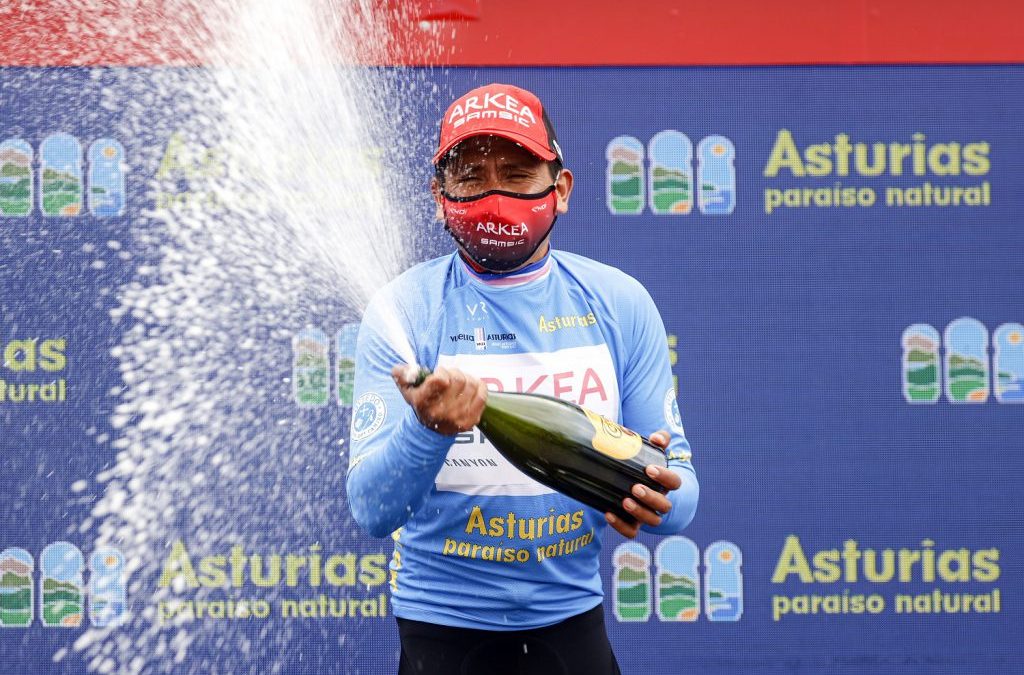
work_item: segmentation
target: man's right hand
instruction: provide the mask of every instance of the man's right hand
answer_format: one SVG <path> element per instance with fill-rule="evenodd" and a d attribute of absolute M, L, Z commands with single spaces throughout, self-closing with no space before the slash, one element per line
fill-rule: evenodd
<path fill-rule="evenodd" d="M 443 435 L 453 435 L 472 429 L 479 421 L 487 400 L 487 390 L 482 381 L 455 368 L 449 369 L 439 367 L 417 387 L 407 383 L 403 375 L 407 366 L 399 364 L 393 367 L 392 375 L 405 400 L 413 407 L 420 422 L 426 427 Z"/>

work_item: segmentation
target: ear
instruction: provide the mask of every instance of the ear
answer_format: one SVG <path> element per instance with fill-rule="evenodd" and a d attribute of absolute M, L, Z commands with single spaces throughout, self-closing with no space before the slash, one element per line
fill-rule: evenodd
<path fill-rule="evenodd" d="M 573 174 L 569 169 L 563 168 L 555 185 L 555 191 L 557 196 L 556 211 L 557 214 L 567 214 L 569 201 L 573 186 Z"/>
<path fill-rule="evenodd" d="M 444 212 L 441 199 L 441 187 L 437 177 L 432 177 L 430 184 L 430 188 L 436 205 L 435 216 L 436 220 L 444 222 Z"/>

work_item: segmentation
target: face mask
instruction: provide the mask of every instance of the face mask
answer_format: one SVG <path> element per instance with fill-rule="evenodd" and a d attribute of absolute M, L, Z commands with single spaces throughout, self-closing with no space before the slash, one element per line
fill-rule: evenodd
<path fill-rule="evenodd" d="M 471 259 L 485 269 L 496 272 L 504 272 L 520 266 L 532 256 L 551 230 L 556 217 L 557 194 L 553 185 L 541 192 L 530 194 L 493 190 L 470 197 L 454 197 L 441 190 L 441 201 L 445 219 L 445 228 L 462 246 Z"/>

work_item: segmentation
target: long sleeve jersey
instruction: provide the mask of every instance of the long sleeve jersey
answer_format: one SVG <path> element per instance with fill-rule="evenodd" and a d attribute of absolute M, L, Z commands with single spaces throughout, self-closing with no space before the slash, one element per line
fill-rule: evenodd
<path fill-rule="evenodd" d="M 456 367 L 481 379 L 492 390 L 542 393 L 572 401 L 647 436 L 663 428 L 672 438 L 666 451 L 670 468 L 682 477 L 682 487 L 668 494 L 674 506 L 658 527 L 643 529 L 664 535 L 678 532 L 691 521 L 697 505 L 698 487 L 676 400 L 664 326 L 654 302 L 640 283 L 617 269 L 574 254 L 554 250 L 542 260 L 510 275 L 477 274 L 456 253 L 417 265 L 379 291 L 365 311 L 357 341 L 356 374 L 347 488 L 350 506 L 357 522 L 373 536 L 393 536 L 395 548 L 389 571 L 395 616 L 444 625 L 495 630 L 529 629 L 553 624 L 597 606 L 604 596 L 598 567 L 602 535 L 607 526 L 603 514 L 524 475 L 504 458 L 477 429 L 446 437 L 422 425 L 392 380 L 391 367 L 410 358 L 431 369 Z"/>

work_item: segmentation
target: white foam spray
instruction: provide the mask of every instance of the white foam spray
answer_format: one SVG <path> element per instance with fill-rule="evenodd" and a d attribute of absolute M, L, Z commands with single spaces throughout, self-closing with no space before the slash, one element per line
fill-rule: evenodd
<path fill-rule="evenodd" d="M 160 608 L 228 598 L 223 588 L 189 587 L 184 574 L 172 574 L 173 584 L 157 586 L 175 542 L 182 541 L 193 561 L 242 547 L 246 555 L 307 554 L 311 551 L 280 551 L 280 541 L 307 540 L 311 546 L 342 510 L 336 486 L 317 479 L 337 472 L 346 431 L 313 429 L 295 408 L 286 372 L 292 334 L 310 318 L 332 307 L 362 308 L 373 293 L 407 266 L 415 256 L 424 189 L 391 170 L 390 157 L 426 150 L 434 139 L 409 139 L 401 108 L 427 83 L 417 71 L 403 76 L 343 64 L 356 62 L 354 51 L 390 48 L 377 1 L 170 0 L 162 10 L 202 18 L 204 69 L 118 70 L 118 83 L 104 91 L 104 107 L 121 112 L 123 135 L 141 134 L 155 118 L 176 120 L 167 144 L 144 157 L 158 167 L 148 189 L 154 208 L 132 226 L 138 276 L 121 290 L 111 318 L 124 334 L 114 352 L 124 384 L 111 423 L 119 435 L 110 441 L 118 455 L 108 471 L 76 483 L 76 491 L 103 491 L 78 533 L 91 533 L 97 545 L 119 546 L 128 562 L 128 626 L 86 629 L 72 647 L 93 672 L 130 674 L 176 672 L 278 673 L 293 667 L 294 624 L 279 621 L 256 630 L 245 619 L 202 621 L 185 612 L 161 619 Z M 337 642 L 338 630 L 307 621 L 300 630 Z M 411 363 L 411 350 L 395 321 L 395 349 Z M 82 12 L 81 2 L 68 4 L 69 20 Z M 274 602 L 275 588 L 263 588 L 259 597 Z M 138 3 L 123 0 L 127 12 Z"/>

